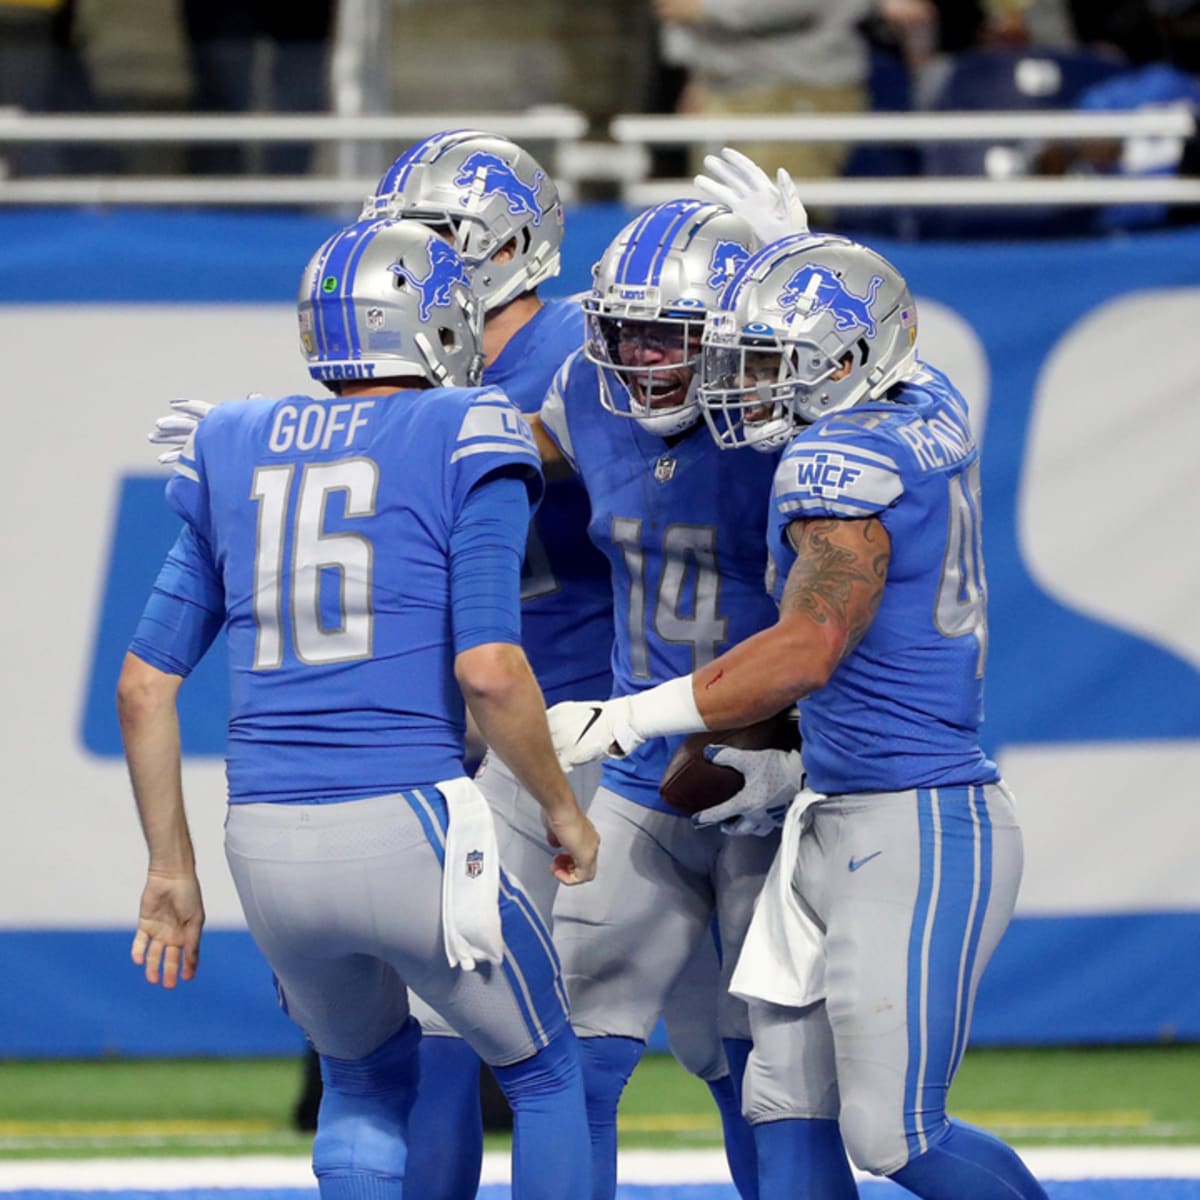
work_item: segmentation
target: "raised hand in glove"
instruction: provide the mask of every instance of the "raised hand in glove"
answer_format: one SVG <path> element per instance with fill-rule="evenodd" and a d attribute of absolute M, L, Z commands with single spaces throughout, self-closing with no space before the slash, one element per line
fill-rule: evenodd
<path fill-rule="evenodd" d="M 774 182 L 752 159 L 727 146 L 719 155 L 707 155 L 702 162 L 707 174 L 696 175 L 694 186 L 708 199 L 727 206 L 748 221 L 757 236 L 765 244 L 789 235 L 809 232 L 808 215 L 789 173 L 780 167 Z"/>
<path fill-rule="evenodd" d="M 157 462 L 168 466 L 176 462 L 199 423 L 217 406 L 208 402 L 177 399 L 169 402 L 171 413 L 157 418 L 154 428 L 147 436 L 150 443 L 168 447 L 158 457 Z"/>
<path fill-rule="evenodd" d="M 150 443 L 168 447 L 156 460 L 163 465 L 171 465 L 177 461 L 183 449 L 201 421 L 212 412 L 217 405 L 208 402 L 178 399 L 168 402 L 172 412 L 157 419 L 153 430 L 147 436 Z M 262 393 L 253 392 L 246 395 L 247 400 L 262 399 Z"/>

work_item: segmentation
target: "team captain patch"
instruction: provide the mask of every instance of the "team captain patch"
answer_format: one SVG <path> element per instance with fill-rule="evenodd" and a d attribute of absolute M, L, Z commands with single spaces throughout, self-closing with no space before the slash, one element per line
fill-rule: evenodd
<path fill-rule="evenodd" d="M 806 491 L 821 498 L 834 499 L 850 488 L 863 472 L 863 467 L 846 462 L 844 455 L 827 452 L 818 452 L 809 456 L 799 457 L 795 460 L 797 489 Z"/>
<path fill-rule="evenodd" d="M 903 493 L 903 482 L 895 461 L 887 456 L 865 448 L 843 444 L 813 445 L 795 441 L 785 455 L 776 477 L 775 492 L 777 507 L 785 514 L 830 514 L 842 517 L 866 516 L 889 506 Z"/>

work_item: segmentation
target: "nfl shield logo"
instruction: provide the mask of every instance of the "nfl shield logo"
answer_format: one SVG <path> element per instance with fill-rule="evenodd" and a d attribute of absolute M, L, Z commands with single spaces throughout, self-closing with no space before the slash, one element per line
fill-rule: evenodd
<path fill-rule="evenodd" d="M 672 479 L 675 472 L 676 464 L 676 460 L 669 456 L 663 456 L 658 459 L 655 465 L 654 472 L 654 477 L 657 482 L 662 483 L 668 482 Z"/>
<path fill-rule="evenodd" d="M 469 878 L 474 878 L 478 877 L 482 874 L 484 863 L 484 853 L 480 850 L 472 850 L 467 853 L 466 858 L 466 873 Z"/>
<path fill-rule="evenodd" d="M 377 307 L 373 307 L 367 310 L 366 317 L 366 324 L 369 329 L 375 331 L 381 330 L 384 326 L 385 322 L 385 318 L 384 309 Z"/>

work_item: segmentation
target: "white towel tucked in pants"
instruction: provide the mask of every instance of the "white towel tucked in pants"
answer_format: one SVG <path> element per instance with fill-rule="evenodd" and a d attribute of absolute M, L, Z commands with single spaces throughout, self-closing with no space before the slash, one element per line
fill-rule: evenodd
<path fill-rule="evenodd" d="M 442 910 L 445 950 L 449 964 L 470 972 L 481 962 L 500 963 L 505 955 L 499 906 L 500 863 L 496 834 L 491 809 L 480 790 L 470 778 L 460 777 L 434 785 L 446 800 L 448 817 L 442 890 Z"/>
<path fill-rule="evenodd" d="M 822 998 L 825 994 L 823 932 L 794 894 L 792 883 L 808 806 L 826 797 L 806 790 L 797 795 L 787 813 L 782 832 L 781 843 L 758 898 L 730 986 L 730 993 L 747 1001 L 762 1000 L 779 1006 L 804 1007 Z"/>

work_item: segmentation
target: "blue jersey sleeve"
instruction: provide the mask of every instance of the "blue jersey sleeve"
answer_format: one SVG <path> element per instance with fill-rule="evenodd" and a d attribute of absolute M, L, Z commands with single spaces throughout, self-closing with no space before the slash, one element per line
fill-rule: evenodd
<path fill-rule="evenodd" d="M 144 610 L 130 647 L 131 651 L 144 661 L 164 672 L 186 677 L 200 660 L 222 627 L 225 615 L 221 583 L 206 543 L 190 526 L 185 525 L 167 556 Z"/>
<path fill-rule="evenodd" d="M 208 536 L 210 528 L 209 486 L 204 474 L 201 444 L 201 435 L 211 423 L 216 423 L 211 416 L 200 423 L 192 433 L 175 464 L 172 476 L 168 481 L 166 489 L 166 498 L 169 505 L 183 520 L 204 537 Z"/>
<path fill-rule="evenodd" d="M 472 396 L 450 447 L 450 465 L 453 473 L 451 498 L 454 512 L 459 512 L 472 488 L 481 480 L 498 470 L 517 475 L 524 480 L 532 510 L 540 503 L 544 488 L 540 457 L 528 422 L 502 392 L 491 389 Z"/>
<path fill-rule="evenodd" d="M 476 646 L 499 642 L 521 644 L 520 577 L 530 514 L 529 499 L 523 481 L 510 474 L 492 473 L 471 490 L 457 518 L 450 539 L 451 588 L 454 651 L 456 655 Z"/>
<path fill-rule="evenodd" d="M 790 444 L 776 471 L 773 501 L 778 513 L 788 521 L 816 517 L 850 519 L 876 516 L 895 504 L 905 492 L 903 471 L 890 442 L 873 436 L 864 426 L 845 421 L 824 423 L 817 432 L 802 434 Z"/>

